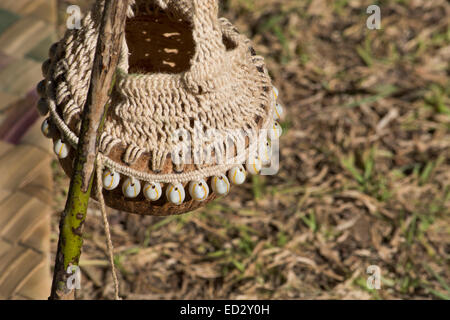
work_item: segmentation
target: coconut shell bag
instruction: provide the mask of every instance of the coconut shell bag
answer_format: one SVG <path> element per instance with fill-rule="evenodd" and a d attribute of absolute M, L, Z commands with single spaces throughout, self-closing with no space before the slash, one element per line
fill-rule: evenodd
<path fill-rule="evenodd" d="M 277 102 L 278 91 L 272 85 L 262 57 L 257 56 L 248 39 L 239 33 L 229 21 L 218 17 L 218 2 L 214 0 L 136 0 L 130 5 L 119 66 L 99 147 L 99 157 L 103 174 L 96 188 L 101 188 L 106 206 L 131 213 L 161 216 L 188 212 L 204 205 L 219 196 L 227 195 L 232 185 L 243 184 L 248 174 L 259 174 L 262 166 L 270 164 L 271 139 L 279 139 L 281 128 L 277 121 L 282 113 L 282 107 Z M 98 1 L 81 21 L 81 29 L 67 31 L 63 39 L 50 48 L 50 59 L 43 64 L 44 80 L 37 86 L 41 97 L 38 107 L 40 114 L 48 116 L 42 125 L 43 134 L 53 139 L 55 152 L 66 174 L 70 176 L 77 146 L 82 112 L 87 98 L 98 35 L 103 1 Z"/>

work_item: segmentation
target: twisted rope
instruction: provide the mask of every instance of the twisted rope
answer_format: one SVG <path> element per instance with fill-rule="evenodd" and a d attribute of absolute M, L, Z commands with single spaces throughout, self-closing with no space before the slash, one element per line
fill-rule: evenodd
<path fill-rule="evenodd" d="M 97 198 L 100 204 L 103 221 L 107 247 L 109 259 L 112 275 L 114 286 L 115 300 L 121 300 L 119 293 L 119 282 L 116 271 L 114 260 L 114 250 L 112 241 L 111 236 L 110 227 L 107 216 L 106 207 L 103 195 L 103 185 L 102 178 L 103 168 L 102 157 L 97 157 L 96 178 L 97 176 L 96 185 L 96 192 Z"/>

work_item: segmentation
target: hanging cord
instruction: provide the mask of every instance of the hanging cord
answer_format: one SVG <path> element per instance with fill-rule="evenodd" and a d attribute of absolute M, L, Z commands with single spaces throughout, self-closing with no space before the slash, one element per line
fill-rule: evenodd
<path fill-rule="evenodd" d="M 96 174 L 97 178 L 96 191 L 97 198 L 100 204 L 104 226 L 105 233 L 107 241 L 106 240 L 107 247 L 114 285 L 115 300 L 122 300 L 119 296 L 119 283 L 114 262 L 114 258 L 113 245 L 111 238 L 110 228 L 107 216 L 105 203 L 102 191 L 103 187 L 102 177 L 103 165 L 101 156 L 97 156 L 97 165 Z"/>

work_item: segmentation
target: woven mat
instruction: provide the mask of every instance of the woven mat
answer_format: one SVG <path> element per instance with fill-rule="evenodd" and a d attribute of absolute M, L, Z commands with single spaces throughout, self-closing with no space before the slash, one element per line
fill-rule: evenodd
<path fill-rule="evenodd" d="M 0 115 L 4 114 L 5 110 L 14 102 L 30 93 L 41 79 L 42 81 L 41 65 L 48 55 L 48 49 L 52 43 L 56 40 L 55 28 L 56 22 L 56 3 L 52 0 L 0 0 Z"/>
<path fill-rule="evenodd" d="M 52 181 L 50 167 L 51 154 L 38 147 L 30 145 L 21 145 L 15 146 L 0 141 L 0 165 L 3 177 L 0 181 L 0 299 L 44 299 L 48 297 L 51 283 L 50 272 L 50 215 L 52 211 L 51 205 L 52 197 L 51 191 Z"/>
<path fill-rule="evenodd" d="M 52 179 L 50 166 L 51 156 L 49 141 L 40 134 L 39 123 L 36 123 L 17 146 L 0 141 L 0 171 L 2 175 L 0 182 L 0 299 L 48 299 L 51 283 L 50 270 L 50 220 L 52 197 Z M 55 30 L 56 6 L 54 0 L 1 0 L 0 5 L 0 127 L 10 127 L 11 122 L 20 122 L 24 117 L 18 119 L 16 115 L 34 108 L 36 101 L 35 86 L 42 79 L 41 70 L 41 63 L 46 59 L 49 46 L 56 40 Z M 23 124 L 27 129 L 29 124 Z"/>

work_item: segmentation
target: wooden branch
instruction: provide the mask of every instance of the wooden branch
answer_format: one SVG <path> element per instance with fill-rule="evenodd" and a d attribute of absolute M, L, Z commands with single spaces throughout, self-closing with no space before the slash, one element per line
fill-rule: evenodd
<path fill-rule="evenodd" d="M 70 266 L 78 266 L 81 254 L 82 240 L 82 231 L 85 220 L 89 200 L 92 188 L 95 169 L 95 163 L 98 152 L 98 145 L 100 136 L 103 130 L 103 124 L 108 107 L 108 99 L 114 84 L 116 71 L 120 56 L 122 41 L 125 30 L 126 16 L 129 0 L 111 0 L 105 2 L 96 51 L 88 96 L 84 108 L 80 136 L 66 205 L 60 221 L 60 233 L 54 271 L 52 289 L 49 299 L 54 300 L 69 300 L 75 298 L 75 290 L 67 287 L 67 281 L 71 275 L 66 272 Z"/>

